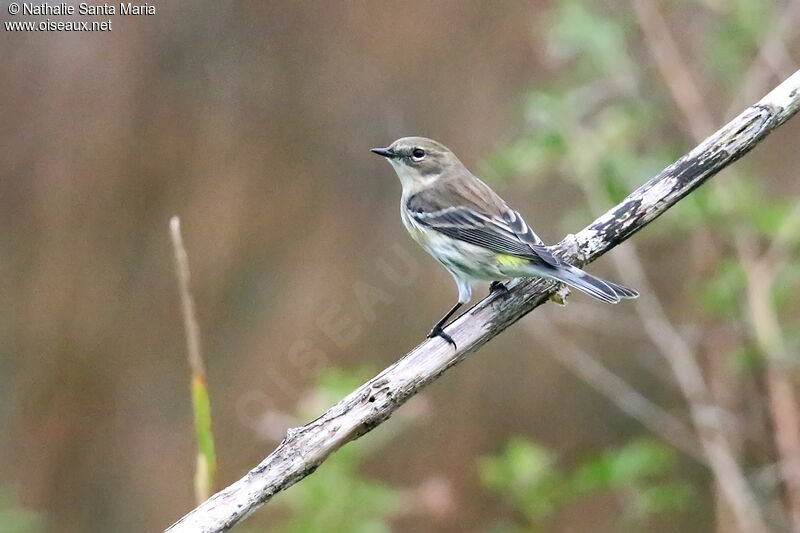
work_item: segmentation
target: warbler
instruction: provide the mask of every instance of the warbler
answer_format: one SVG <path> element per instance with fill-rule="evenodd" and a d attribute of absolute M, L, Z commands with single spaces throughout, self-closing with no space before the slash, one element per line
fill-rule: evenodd
<path fill-rule="evenodd" d="M 457 349 L 456 343 L 443 329 L 449 318 L 471 298 L 473 282 L 491 281 L 490 292 L 506 289 L 503 282 L 516 278 L 538 277 L 553 279 L 567 284 L 603 302 L 614 303 L 639 296 L 635 290 L 595 277 L 555 257 L 519 214 L 486 184 L 471 173 L 451 150 L 438 142 L 424 137 L 403 137 L 384 148 L 375 148 L 371 151 L 387 159 L 394 169 L 402 185 L 401 210 L 402 221 L 412 238 L 449 271 L 458 286 L 458 301 L 430 331 L 427 338 L 440 337 Z"/>

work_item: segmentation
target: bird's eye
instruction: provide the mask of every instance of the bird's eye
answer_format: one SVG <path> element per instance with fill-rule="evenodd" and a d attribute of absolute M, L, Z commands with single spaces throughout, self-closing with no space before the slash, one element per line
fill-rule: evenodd
<path fill-rule="evenodd" d="M 419 148 L 415 148 L 412 152 L 412 158 L 417 161 L 421 160 L 425 157 L 426 153 L 423 149 Z"/>

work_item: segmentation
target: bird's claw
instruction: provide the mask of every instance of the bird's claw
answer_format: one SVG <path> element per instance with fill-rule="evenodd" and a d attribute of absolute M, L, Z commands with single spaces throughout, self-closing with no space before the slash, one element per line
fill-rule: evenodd
<path fill-rule="evenodd" d="M 427 338 L 431 338 L 440 337 L 448 343 L 453 346 L 453 348 L 457 350 L 457 346 L 455 342 L 450 335 L 446 333 L 440 325 L 436 325 L 430 331 L 427 336 Z"/>
<path fill-rule="evenodd" d="M 490 294 L 493 294 L 499 292 L 504 294 L 509 292 L 509 290 L 503 282 L 497 281 L 493 281 L 490 285 L 489 290 Z"/>

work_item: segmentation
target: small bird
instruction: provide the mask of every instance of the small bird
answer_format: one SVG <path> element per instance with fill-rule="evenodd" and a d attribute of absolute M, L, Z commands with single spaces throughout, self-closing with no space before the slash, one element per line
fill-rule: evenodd
<path fill-rule="evenodd" d="M 504 200 L 466 168 L 451 150 L 438 142 L 424 137 L 403 137 L 384 148 L 374 148 L 370 151 L 387 159 L 394 169 L 402 185 L 401 210 L 402 220 L 411 237 L 450 272 L 458 286 L 458 301 L 450 310 L 429 332 L 427 338 L 440 337 L 457 349 L 456 343 L 444 330 L 445 323 L 459 308 L 471 299 L 472 284 L 477 281 L 491 281 L 490 291 L 507 290 L 503 282 L 515 278 L 537 277 L 553 279 L 567 284 L 603 302 L 614 303 L 639 296 L 636 291 L 596 277 L 555 257 L 515 210 L 508 206 Z"/>

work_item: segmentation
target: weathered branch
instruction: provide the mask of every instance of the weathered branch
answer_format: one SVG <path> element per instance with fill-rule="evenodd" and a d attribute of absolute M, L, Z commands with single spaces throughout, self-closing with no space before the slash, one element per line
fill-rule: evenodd
<path fill-rule="evenodd" d="M 457 363 L 532 310 L 547 301 L 555 287 L 554 283 L 542 280 L 522 280 L 513 284 L 509 293 L 487 297 L 457 320 L 447 330 L 459 346 L 457 351 L 439 338 L 427 340 L 306 426 L 289 430 L 283 442 L 256 467 L 243 477 L 190 512 L 167 530 L 171 532 L 212 532 L 228 530 L 273 496 L 314 471 L 332 452 L 369 431 L 388 418 L 404 402 Z M 634 234 L 720 170 L 740 158 L 800 109 L 800 70 L 688 153 L 631 194 L 624 200 L 577 234 L 567 238 L 553 249 L 562 257 L 578 265 L 590 262 Z"/>

